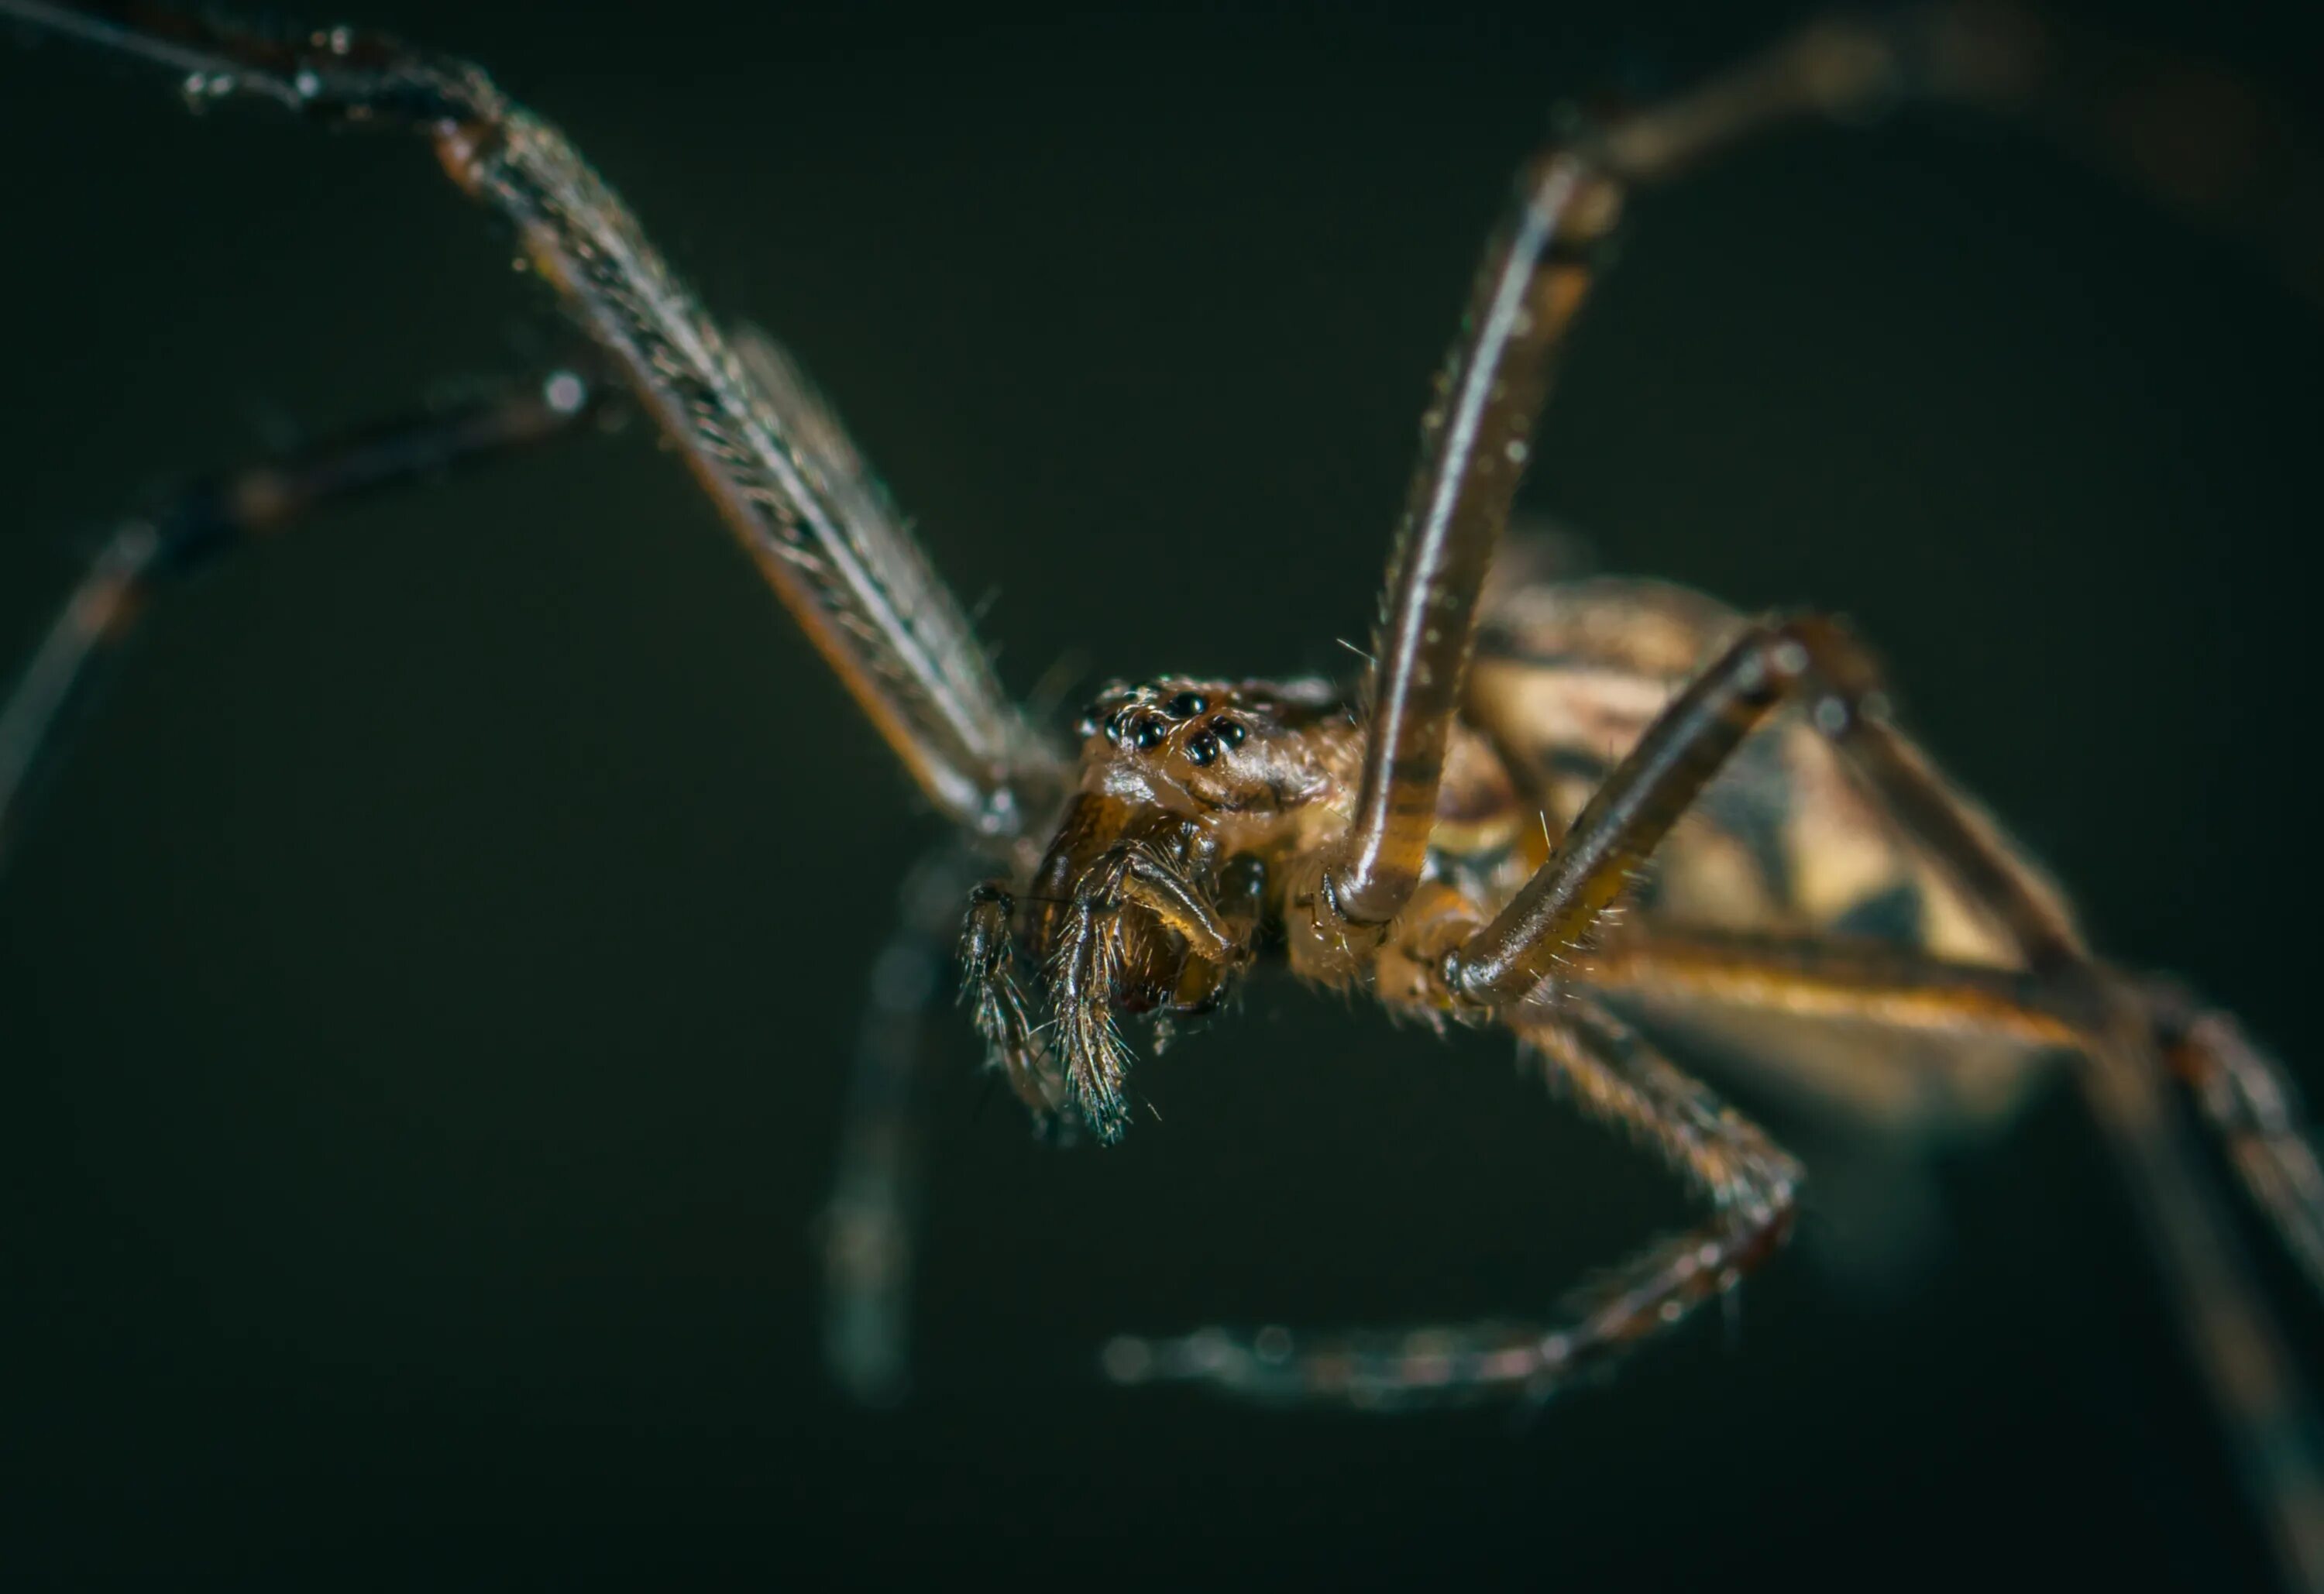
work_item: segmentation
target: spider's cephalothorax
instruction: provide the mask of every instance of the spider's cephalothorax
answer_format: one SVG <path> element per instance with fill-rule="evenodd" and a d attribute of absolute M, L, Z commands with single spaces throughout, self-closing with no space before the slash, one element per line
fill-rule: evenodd
<path fill-rule="evenodd" d="M 1019 891 L 988 883 L 974 893 L 962 945 L 966 992 L 994 1064 L 1040 1119 L 1085 1126 L 1104 1142 L 1127 1128 L 1125 1015 L 1149 1019 L 1158 1050 L 1185 1019 L 1215 1009 L 1255 954 L 1280 947 L 1301 975 L 1334 986 L 1355 987 L 1432 1019 L 1484 1016 L 1441 978 L 1439 954 L 1481 922 L 1543 856 L 1518 844 L 1533 815 L 1486 739 L 1463 723 L 1453 724 L 1421 889 L 1394 924 L 1354 931 L 1318 907 L 1327 861 L 1359 788 L 1363 720 L 1341 690 L 1326 681 L 1238 682 L 1167 677 L 1134 686 L 1110 682 L 1082 715 L 1079 774 L 1056 834 Z"/>
<path fill-rule="evenodd" d="M 1328 684 L 1171 679 L 1104 686 L 1080 720 L 1080 767 L 1056 834 L 1019 892 L 988 884 L 974 894 L 963 940 L 965 987 L 994 1064 L 1042 1120 L 1084 1125 L 1102 1141 L 1117 1139 L 1128 1121 L 1123 1083 L 1130 1054 L 1117 1029 L 1120 1015 L 1149 1016 L 1158 1046 L 1181 1020 L 1215 1009 L 1278 913 L 1282 867 L 1335 823 L 1331 798 L 1344 792 L 1359 749 L 1349 714 Z M 1024 981 L 1047 1013 L 1038 1025 L 1028 1016 Z"/>

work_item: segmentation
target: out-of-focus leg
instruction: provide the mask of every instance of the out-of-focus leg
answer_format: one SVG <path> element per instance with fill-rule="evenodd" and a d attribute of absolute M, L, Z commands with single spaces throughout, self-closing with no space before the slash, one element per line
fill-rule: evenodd
<path fill-rule="evenodd" d="M 598 385 L 576 370 L 559 370 L 472 398 L 319 440 L 274 460 L 196 484 L 152 512 L 123 521 L 102 545 L 0 706 L 0 863 L 20 833 L 25 806 L 56 761 L 62 732 L 161 590 L 237 548 L 281 533 L 307 519 L 364 498 L 437 479 L 446 473 L 574 433 L 600 403 Z"/>
<path fill-rule="evenodd" d="M 931 1052 L 932 1018 L 947 982 L 954 918 L 971 871 L 964 861 L 947 852 L 919 866 L 905 883 L 899 927 L 873 963 L 849 1083 L 831 1194 L 822 1217 L 821 1242 L 824 1274 L 823 1351 L 827 1369 L 844 1389 L 867 1405 L 892 1405 L 908 1385 L 912 1285 L 922 1184 L 921 1098 Z"/>

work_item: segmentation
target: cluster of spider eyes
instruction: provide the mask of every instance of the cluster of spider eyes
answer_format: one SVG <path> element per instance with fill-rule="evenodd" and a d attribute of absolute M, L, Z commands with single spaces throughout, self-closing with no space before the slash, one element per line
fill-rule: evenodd
<path fill-rule="evenodd" d="M 1129 705 L 1115 710 L 1102 722 L 1106 736 L 1117 746 L 1129 746 L 1151 752 L 1168 738 L 1171 724 L 1204 714 L 1210 707 L 1208 700 L 1199 692 L 1182 691 L 1157 706 Z M 1214 761 L 1222 748 L 1238 748 L 1248 736 L 1248 727 L 1239 720 L 1222 714 L 1194 732 L 1184 743 L 1189 760 L 1203 767 Z M 1093 714 L 1084 721 L 1084 734 L 1095 734 L 1097 722 Z"/>

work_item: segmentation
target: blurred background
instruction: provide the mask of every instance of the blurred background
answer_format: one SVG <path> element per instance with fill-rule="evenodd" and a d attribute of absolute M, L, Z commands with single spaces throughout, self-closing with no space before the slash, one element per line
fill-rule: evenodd
<path fill-rule="evenodd" d="M 917 1387 L 897 1412 L 852 1409 L 817 1367 L 814 1235 L 864 977 L 908 867 L 941 835 L 668 456 L 637 426 L 329 518 L 224 567 L 161 609 L 0 878 L 0 1574 L 15 1585 L 223 1573 L 244 1585 L 1026 1576 L 1498 1584 L 2260 1587 L 2266 1562 L 2106 1157 L 2070 1093 L 2051 1090 L 2007 1135 L 1871 1180 L 1842 1145 L 1738 1088 L 1834 1176 L 1729 1329 L 1706 1320 L 1517 1431 L 1499 1414 L 1392 1420 L 1266 1412 L 1099 1385 L 1092 1351 L 1114 1331 L 1533 1311 L 1689 1209 L 1653 1164 L 1515 1077 L 1503 1041 L 1437 1042 L 1279 983 L 1137 1077 L 1157 1109 L 1117 1152 L 1049 1152 L 981 1077 L 964 1022 L 936 1068 Z M 717 310 L 774 328 L 815 370 L 1001 650 L 1005 675 L 1342 670 L 1368 622 L 1425 392 L 1508 175 L 1563 94 L 1685 82 L 1798 15 L 1793 5 L 1655 3 L 1035 16 L 374 0 L 357 20 L 476 58 L 577 139 Z M 2324 319 L 2258 261 L 2006 131 L 1941 118 L 1776 141 L 1637 209 L 1622 261 L 1574 347 L 1525 500 L 1588 534 L 1606 566 L 1851 615 L 1890 658 L 1910 723 L 2073 887 L 2104 948 L 2184 975 L 2279 1047 L 2314 1091 L 2313 472 Z M 248 109 L 189 119 L 165 81 L 0 30 L 11 389 L 0 439 L 0 638 L 27 649 L 108 517 L 174 480 L 558 356 L 567 335 L 500 234 L 405 140 L 324 136 Z M 2235 64 L 2296 102 L 2318 88 L 2311 6 L 2154 3 L 2089 14 Z M 2324 1346 L 2324 1319 L 2264 1250 L 2294 1342 Z"/>

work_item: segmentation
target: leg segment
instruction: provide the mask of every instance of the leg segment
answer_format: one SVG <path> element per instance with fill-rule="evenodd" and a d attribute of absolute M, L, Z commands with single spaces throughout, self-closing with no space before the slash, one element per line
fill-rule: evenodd
<path fill-rule="evenodd" d="M 2324 1446 L 2300 1376 L 2165 1090 L 2165 1051 L 2146 992 L 2096 961 L 2039 874 L 2003 840 L 1990 820 L 1960 797 L 1887 722 L 1864 654 L 1836 631 L 1810 622 L 1805 636 L 1827 689 L 1812 714 L 1862 779 L 1950 874 L 1959 888 L 2015 941 L 2022 961 L 2048 985 L 2051 1004 L 2077 1019 L 2083 1035 L 2076 1081 L 2116 1156 L 2201 1372 L 2226 1424 L 2246 1488 L 2266 1514 L 2280 1565 L 2302 1587 L 2324 1587 Z M 2304 1231 L 2296 1222 L 2284 1230 L 2297 1248 Z M 2255 1186 L 2273 1216 L 2273 1189 Z"/>
<path fill-rule="evenodd" d="M 1584 807 L 1550 857 L 1500 913 L 1446 961 L 1445 985 L 1461 998 L 1488 1007 L 1521 1001 L 1575 956 L 1617 898 L 1745 739 L 1786 698 L 1807 693 L 1811 722 L 1834 741 L 1853 769 L 1899 822 L 2016 941 L 2029 967 L 2045 976 L 2084 960 L 2080 936 L 2055 894 L 2031 864 L 1886 722 L 1886 701 L 1865 651 L 1838 626 L 1818 616 L 1750 626 L 1657 716 Z"/>
<path fill-rule="evenodd" d="M 1889 723 L 1875 670 L 1864 650 L 1832 622 L 1812 616 L 1750 628 L 1658 716 L 1589 803 L 1548 860 L 1497 918 L 1443 961 L 1446 990 L 1486 1007 L 1522 1005 L 1573 958 L 1626 883 L 1742 741 L 1785 696 L 1807 692 L 1809 720 L 1833 741 L 1851 769 L 1976 906 L 2012 938 L 2023 964 L 2042 984 L 2044 1006 L 2070 1022 L 2079 1037 L 2077 1081 L 2117 1156 L 2214 1399 L 2229 1424 L 2249 1488 L 2268 1512 L 2280 1559 L 2308 1583 L 2324 1584 L 2324 1459 L 2300 1380 L 2163 1090 L 2167 1072 L 2148 1000 L 2130 981 L 2094 961 L 2055 892 L 1988 817 L 1960 796 Z M 2263 1187 L 2263 1202 L 2288 1192 Z"/>
<path fill-rule="evenodd" d="M 1444 981 L 1450 991 L 1482 1007 L 1520 1001 L 1577 950 L 1666 834 L 1739 745 L 1805 673 L 1810 659 L 1800 640 L 1774 627 L 1752 626 L 1662 712 L 1589 801 L 1545 862 L 1504 909 L 1448 959 Z"/>
<path fill-rule="evenodd" d="M 1560 152 L 1541 159 L 1521 175 L 1512 211 L 1489 246 L 1458 344 L 1423 421 L 1423 456 L 1391 555 L 1375 652 L 1371 714 L 1357 802 L 1339 858 L 1325 880 L 1326 893 L 1341 917 L 1356 924 L 1379 924 L 1394 917 L 1419 881 L 1453 717 L 1458 712 L 1483 583 L 1525 465 L 1533 430 L 1547 392 L 1550 364 L 1591 282 L 1589 252 L 1610 233 L 1618 213 L 1619 189 L 1576 156 Z"/>
<path fill-rule="evenodd" d="M 2138 991 L 2106 972 L 2085 964 L 2070 972 L 2074 994 L 2096 1010 L 2076 1080 L 2124 1170 L 2127 1190 L 2159 1263 L 2167 1292 L 2223 1424 L 2246 1489 L 2264 1513 L 2280 1567 L 2295 1588 L 2324 1588 L 2324 1446 L 2301 1377 L 2181 1119 L 2165 1094 L 2163 1051 Z"/>
<path fill-rule="evenodd" d="M 833 1182 L 821 1228 L 824 1294 L 823 1350 L 826 1369 L 847 1393 L 865 1405 L 889 1406 L 901 1399 L 908 1380 L 912 1276 L 921 1202 L 921 1077 L 928 1063 L 930 1017 L 947 972 L 949 924 L 957 904 L 966 861 L 946 853 L 922 863 L 905 883 L 899 928 L 872 966 L 865 1013 L 859 1032 Z"/>
<path fill-rule="evenodd" d="M 1460 704 L 1484 573 L 1509 513 L 1554 359 L 1593 280 L 1589 260 L 1614 228 L 1629 191 L 1667 182 L 1762 133 L 1803 120 L 1863 120 L 1898 103 L 1942 100 L 2023 119 L 2068 149 L 2098 160 L 2177 209 L 2210 208 L 2216 221 L 2248 233 L 2310 291 L 2324 291 L 2324 263 L 2315 249 L 2324 160 L 2291 131 L 2296 122 L 2261 95 L 2216 69 L 2097 38 L 2004 3 L 1934 3 L 1819 21 L 1687 95 L 1618 118 L 1532 161 L 1520 174 L 1508 215 L 1487 247 L 1462 329 L 1423 424 L 1421 456 L 1392 554 L 1375 640 L 1370 720 L 1356 808 L 1323 880 L 1317 912 L 1370 926 L 1393 919 L 1419 879 L 1452 716 Z M 2155 153 L 2178 144 L 2190 104 L 2218 109 L 2218 170 L 2192 186 Z"/>
<path fill-rule="evenodd" d="M 936 576 L 822 402 L 786 358 L 761 343 L 746 357 L 723 334 L 649 243 L 634 217 L 557 130 L 511 103 L 479 69 L 349 29 L 281 34 L 135 2 L 88 13 L 40 0 L 0 0 L 0 15 L 161 66 L 178 76 L 189 97 L 254 97 L 319 122 L 416 133 L 428 138 L 452 179 L 512 224 L 540 277 L 554 287 L 678 448 L 770 584 L 939 811 L 983 834 L 1016 834 L 1024 821 L 1019 787 L 1047 783 L 1056 760 L 1005 697 L 961 607 Z"/>
<path fill-rule="evenodd" d="M 1561 1013 L 1529 1022 L 1520 1034 L 1552 1083 L 1592 1115 L 1623 1129 L 1650 1147 L 1715 1209 L 1703 1226 L 1654 1245 L 1580 1295 L 1565 1325 L 1553 1330 L 1510 1321 L 1307 1337 L 1271 1327 L 1244 1338 L 1215 1327 L 1172 1340 L 1116 1339 L 1103 1351 L 1103 1369 L 1117 1383 L 1201 1382 L 1245 1398 L 1275 1401 L 1316 1400 L 1397 1409 L 1517 1396 L 1545 1396 L 1732 1288 L 1775 1250 L 1789 1230 L 1800 1183 L 1799 1166 L 1761 1133 L 1596 1004 L 1580 1000 Z"/>
<path fill-rule="evenodd" d="M 1784 694 L 1811 688 L 1810 720 L 1833 741 L 1860 779 L 1978 907 L 2013 938 L 2024 965 L 2043 982 L 2045 1005 L 2070 1021 L 2080 1036 L 2078 1082 L 2116 1154 L 2213 1396 L 2230 1426 L 2249 1488 L 2268 1512 L 2281 1560 L 2310 1583 L 2324 1583 L 2324 1460 L 2301 1382 L 2163 1089 L 2167 1072 L 2145 998 L 2130 981 L 2094 961 L 2055 894 L 2035 869 L 1889 724 L 1872 667 L 1861 649 L 1831 622 L 1810 617 L 1749 630 L 1662 714 L 1582 812 L 1552 856 L 1497 919 L 1445 961 L 1446 989 L 1486 1006 L 1524 1002 L 1577 951 L 1621 887 L 1739 742 Z"/>
<path fill-rule="evenodd" d="M 2158 1033 L 2168 1063 L 2192 1087 L 2207 1119 L 2222 1140 L 2245 1186 L 2272 1221 L 2319 1293 L 2324 1293 L 2324 1175 L 2300 1101 L 2279 1064 L 2250 1043 L 2231 1016 L 2195 1007 L 2181 991 L 2153 990 Z"/>
<path fill-rule="evenodd" d="M 2042 981 L 2025 972 L 1991 966 L 1943 963 L 1883 944 L 1815 938 L 1790 940 L 1734 933 L 1672 931 L 1658 927 L 1625 931 L 1591 950 L 1575 963 L 1572 978 L 1596 992 L 1680 998 L 1812 1018 L 1856 1019 L 1887 1029 L 1970 1037 L 1995 1037 L 2062 1047 L 2077 1045 L 2082 1037 L 2070 1019 L 2043 1007 Z"/>
<path fill-rule="evenodd" d="M 58 755 L 60 732 L 132 634 L 142 613 L 162 588 L 236 548 L 280 532 L 309 515 L 573 433 L 601 407 L 599 387 L 578 372 L 560 371 L 458 404 L 318 441 L 270 463 L 197 484 L 152 513 L 124 521 L 100 548 L 0 708 L 0 861 L 5 861 L 28 801 Z"/>
<path fill-rule="evenodd" d="M 1861 1023 L 1884 1031 L 2016 1040 L 2033 1046 L 2079 1051 L 2095 1043 L 2073 1015 L 2052 1003 L 2043 977 L 2024 971 L 1942 963 L 1880 944 L 1665 931 L 1627 932 L 1591 952 L 1574 972 L 1575 981 L 1601 995 L 1689 1000 L 1733 1009 Z M 2320 1294 L 2324 1295 L 2324 1174 L 2298 1093 L 2279 1063 L 2251 1043 L 2230 1016 L 2208 1009 L 2167 981 L 2125 979 L 2144 994 L 2153 1038 L 2172 1074 L 2187 1083 L 2248 1193 Z"/>

